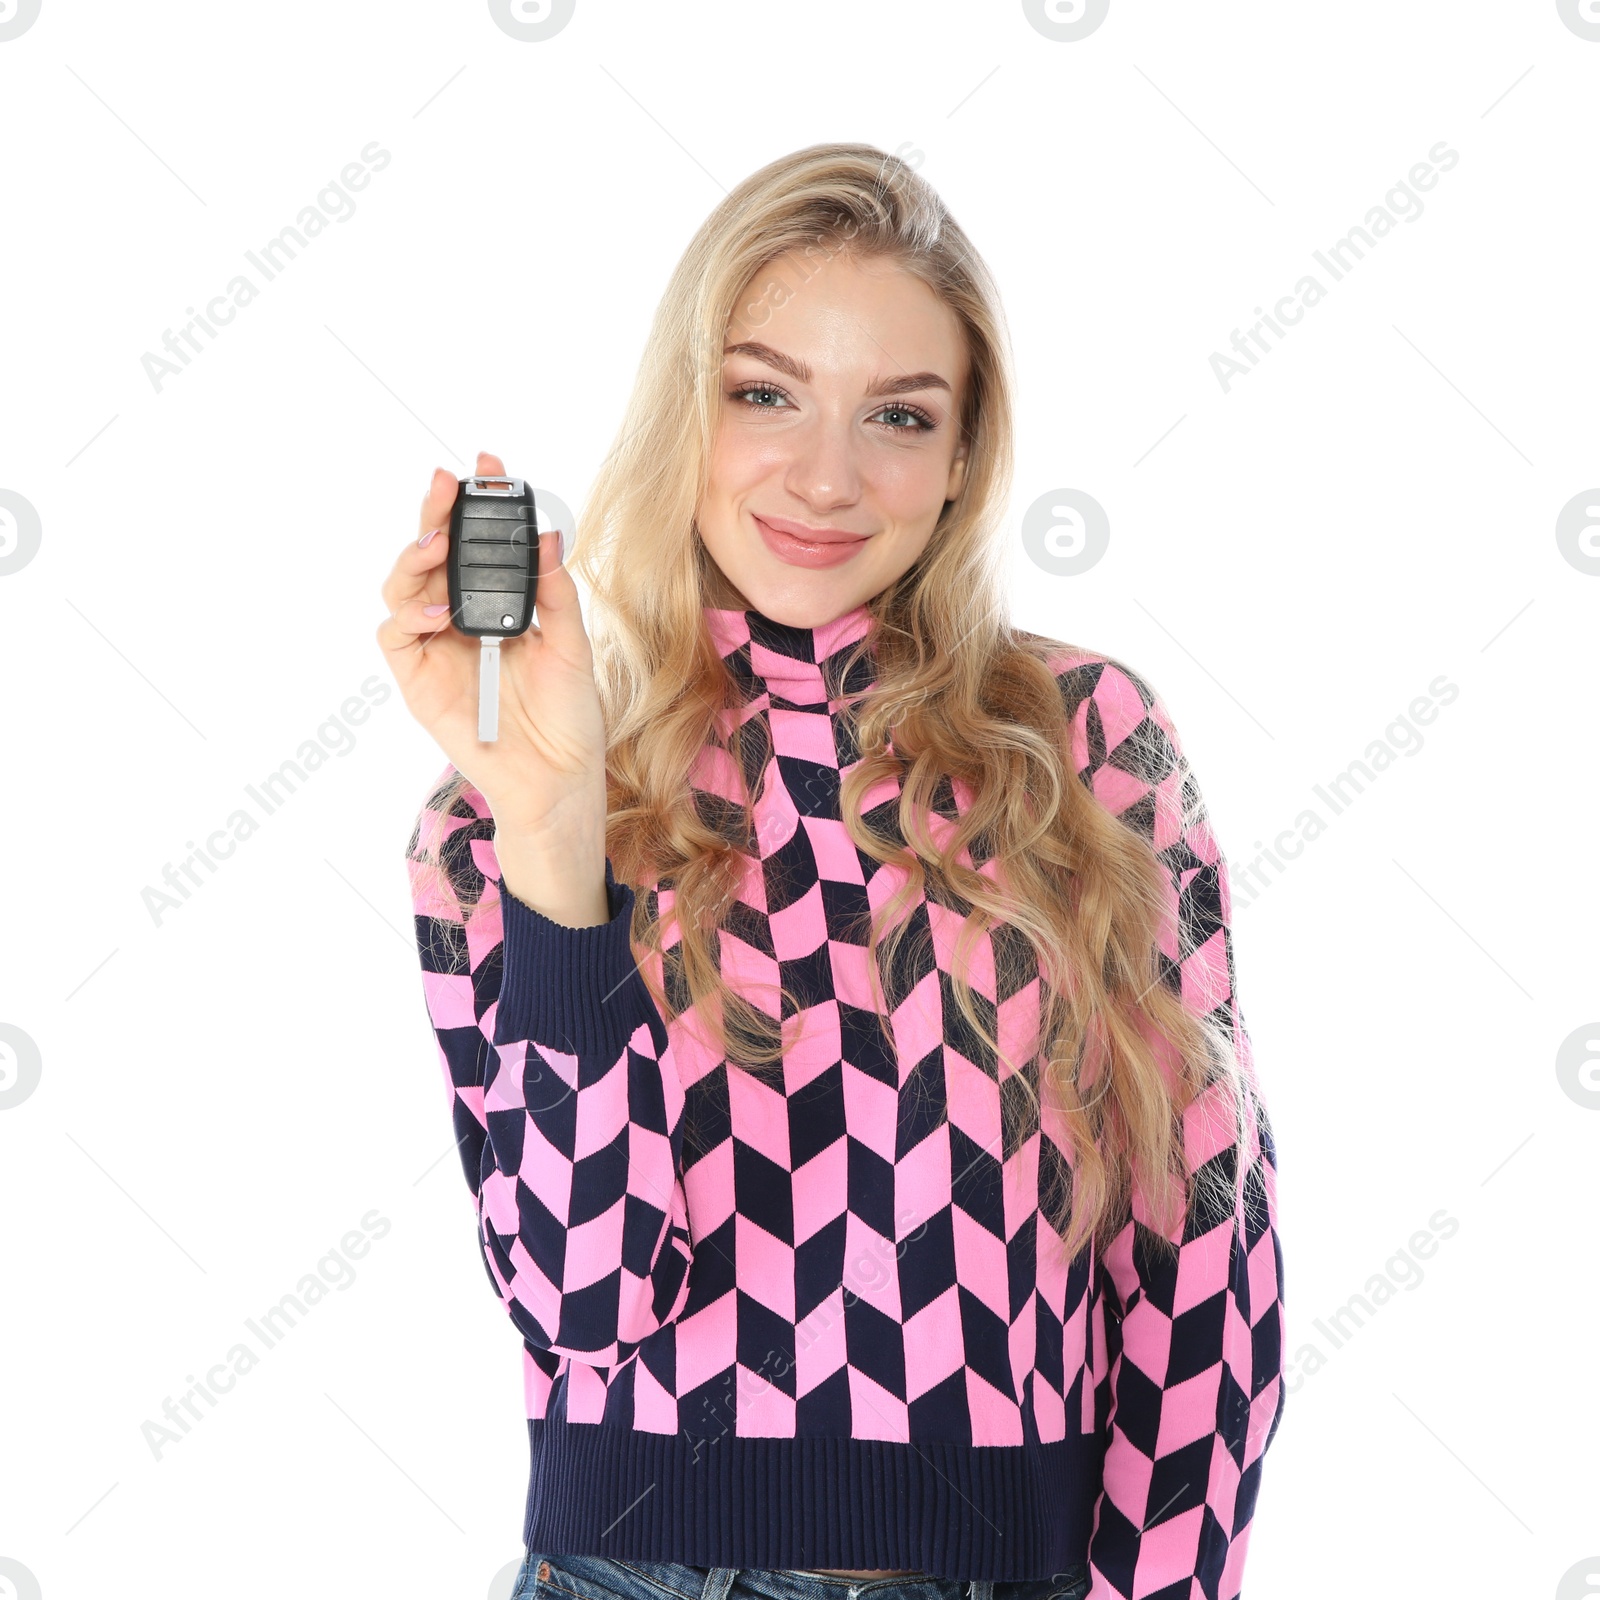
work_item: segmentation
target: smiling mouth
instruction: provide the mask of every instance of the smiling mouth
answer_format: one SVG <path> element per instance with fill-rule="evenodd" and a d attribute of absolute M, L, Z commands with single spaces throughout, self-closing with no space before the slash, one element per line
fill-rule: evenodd
<path fill-rule="evenodd" d="M 853 544 L 863 542 L 870 535 L 849 533 L 843 530 L 831 529 L 811 529 L 802 524 L 783 519 L 772 519 L 752 513 L 756 520 L 773 533 L 800 543 L 815 547 L 839 544 Z"/>
<path fill-rule="evenodd" d="M 870 535 L 842 535 L 836 530 L 831 530 L 825 535 L 808 533 L 797 535 L 770 523 L 764 517 L 751 513 L 762 539 L 772 554 L 789 565 L 820 568 L 835 566 L 849 559 L 868 542 Z"/>

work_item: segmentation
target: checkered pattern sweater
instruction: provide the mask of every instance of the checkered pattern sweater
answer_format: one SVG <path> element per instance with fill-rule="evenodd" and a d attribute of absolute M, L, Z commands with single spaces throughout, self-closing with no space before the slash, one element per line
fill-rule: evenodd
<path fill-rule="evenodd" d="M 1173 1266 L 1149 1254 L 1140 1206 L 1109 1250 L 1063 1262 L 1037 1204 L 1041 1160 L 1066 1162 L 1049 1117 L 1019 1149 L 1002 1149 L 1004 1076 L 959 1015 L 949 976 L 960 915 L 926 898 L 914 913 L 933 954 L 891 999 L 892 1054 L 876 1023 L 859 918 L 896 888 L 900 875 L 858 852 L 839 817 L 840 778 L 859 757 L 834 660 L 868 630 L 865 606 L 812 630 L 778 624 L 756 612 L 706 609 L 711 636 L 771 736 L 756 817 L 760 853 L 720 937 L 720 969 L 771 1014 L 779 981 L 803 998 L 806 1033 L 768 1082 L 731 1067 L 655 1008 L 628 941 L 635 890 L 606 873 L 610 921 L 576 930 L 555 924 L 501 887 L 490 808 L 472 787 L 445 817 L 448 894 L 426 889 L 415 831 L 409 851 L 424 986 L 488 1278 L 522 1340 L 531 1468 L 522 1539 L 535 1550 L 723 1567 L 906 1568 L 955 1579 L 1036 1580 L 1090 1562 L 1093 1600 L 1229 1600 L 1239 1594 L 1263 1457 L 1281 1417 L 1283 1322 L 1274 1147 L 1234 989 L 1226 870 L 1163 703 L 1117 662 L 1062 649 L 1054 669 L 1069 707 L 1076 772 L 1095 797 L 1150 842 L 1171 878 L 1171 919 L 1163 938 L 1167 982 L 1196 1010 L 1227 1021 L 1251 1087 L 1244 1198 L 1232 1215 L 1190 1217 Z M 1039 984 L 999 993 L 987 938 L 971 975 L 1003 1044 L 1032 1038 Z M 1186 1157 L 1231 1174 L 1227 1113 L 1205 1096 L 1185 1113 Z M 727 796 L 728 755 L 709 746 L 691 778 L 696 790 Z M 896 784 L 869 797 L 873 824 L 895 836 Z M 945 781 L 947 818 L 971 797 Z M 644 889 L 651 911 L 666 910 L 672 889 Z M 870 656 L 843 689 L 871 682 Z"/>

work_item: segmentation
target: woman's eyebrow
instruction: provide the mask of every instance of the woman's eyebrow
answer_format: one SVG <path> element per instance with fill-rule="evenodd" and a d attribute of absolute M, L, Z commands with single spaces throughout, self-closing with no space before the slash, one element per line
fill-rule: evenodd
<path fill-rule="evenodd" d="M 773 367 L 798 382 L 809 383 L 813 373 L 807 364 L 760 342 L 739 342 L 725 347 L 723 355 L 744 354 Z M 869 383 L 867 393 L 875 395 L 889 395 L 930 388 L 953 392 L 950 383 L 937 373 L 926 371 L 919 373 L 874 378 Z"/>

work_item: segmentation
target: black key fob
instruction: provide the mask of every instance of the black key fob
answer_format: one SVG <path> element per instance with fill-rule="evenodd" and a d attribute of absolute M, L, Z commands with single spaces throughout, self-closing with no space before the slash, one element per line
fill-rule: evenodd
<path fill-rule="evenodd" d="M 533 624 L 536 602 L 539 543 L 535 504 L 531 486 L 517 477 L 472 477 L 460 480 L 451 515 L 448 560 L 448 585 L 452 624 L 463 634 L 480 638 L 508 638 L 522 634 Z"/>

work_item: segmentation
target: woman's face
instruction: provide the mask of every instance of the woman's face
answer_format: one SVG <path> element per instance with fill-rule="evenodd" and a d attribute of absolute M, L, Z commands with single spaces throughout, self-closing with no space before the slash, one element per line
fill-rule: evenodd
<path fill-rule="evenodd" d="M 778 258 L 759 271 L 741 296 L 724 353 L 718 430 L 697 522 L 704 544 L 733 593 L 716 599 L 798 627 L 819 627 L 876 595 L 904 573 L 923 552 L 946 502 L 959 492 L 968 456 L 957 435 L 969 364 L 961 324 L 925 284 L 896 264 L 835 254 L 821 263 L 797 254 Z M 860 537 L 831 546 L 785 540 L 784 530 L 798 534 L 831 532 Z M 749 308 L 766 314 L 757 324 Z"/>

